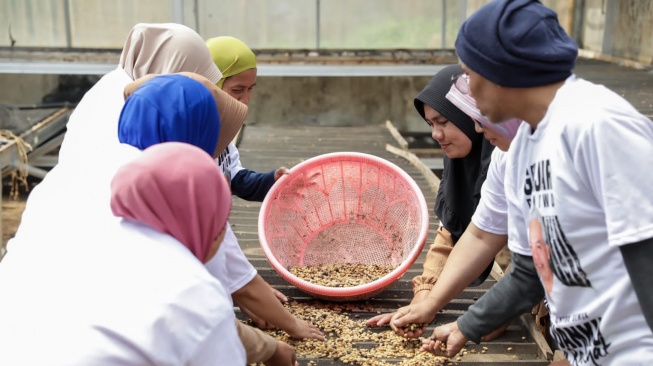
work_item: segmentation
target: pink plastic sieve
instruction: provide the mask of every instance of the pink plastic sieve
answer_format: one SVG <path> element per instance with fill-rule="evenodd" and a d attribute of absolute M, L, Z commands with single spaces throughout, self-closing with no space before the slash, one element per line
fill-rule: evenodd
<path fill-rule="evenodd" d="M 268 261 L 280 276 L 301 290 L 318 298 L 340 301 L 349 301 L 369 298 L 382 292 L 400 278 L 417 259 L 427 238 L 429 217 L 425 199 L 419 187 L 407 173 L 393 163 L 373 155 L 351 152 L 339 152 L 317 156 L 298 164 L 275 183 L 263 202 L 258 221 L 259 239 Z M 290 273 L 287 268 L 293 266 L 311 266 L 343 263 L 387 265 L 395 267 L 390 273 L 369 283 L 351 287 L 329 287 L 311 283 Z"/>

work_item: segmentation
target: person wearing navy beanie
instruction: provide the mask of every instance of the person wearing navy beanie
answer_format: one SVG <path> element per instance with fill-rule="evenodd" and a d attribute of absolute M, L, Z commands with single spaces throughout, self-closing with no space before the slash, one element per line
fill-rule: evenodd
<path fill-rule="evenodd" d="M 495 0 L 477 11 L 460 28 L 455 44 L 456 51 L 461 61 L 469 68 L 495 84 L 506 87 L 522 88 L 546 85 L 564 80 L 571 75 L 578 53 L 578 47 L 575 41 L 569 37 L 558 22 L 557 14 L 537 1 L 527 0 L 499 1 Z"/>
<path fill-rule="evenodd" d="M 650 168 L 653 164 L 653 122 L 615 92 L 577 77 L 573 73 L 578 51 L 577 46 L 560 25 L 555 12 L 534 0 L 494 0 L 483 6 L 462 24 L 455 44 L 463 69 L 469 76 L 469 90 L 482 114 L 496 124 L 515 117 L 523 121 L 510 147 L 506 164 L 505 188 L 508 205 L 509 247 L 512 253 L 512 270 L 454 322 L 437 327 L 432 337 L 424 341 L 422 350 L 451 357 L 469 340 L 479 343 L 481 337 L 521 314 L 546 297 L 551 317 L 550 335 L 567 359 L 564 364 L 579 366 L 600 365 L 653 364 L 653 291 L 649 283 L 653 275 L 653 197 L 650 193 Z M 446 341 L 446 350 L 439 349 Z"/>

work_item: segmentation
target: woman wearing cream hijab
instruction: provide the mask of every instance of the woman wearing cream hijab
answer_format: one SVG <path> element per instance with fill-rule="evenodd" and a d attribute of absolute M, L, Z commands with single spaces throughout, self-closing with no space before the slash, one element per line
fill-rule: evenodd
<path fill-rule="evenodd" d="M 179 24 L 149 24 L 141 23 L 134 26 L 127 37 L 118 66 L 99 80 L 85 95 L 70 116 L 65 137 L 60 150 L 58 164 L 30 194 L 16 237 L 42 229 L 31 223 L 44 221 L 41 217 L 67 206 L 67 201 L 76 197 L 60 197 L 58 202 L 54 202 L 60 190 L 70 182 L 80 179 L 81 175 L 100 175 L 116 162 L 115 147 L 120 145 L 117 129 L 120 114 L 125 102 L 124 89 L 136 79 L 142 79 L 148 75 L 186 72 L 193 73 L 212 93 L 217 104 L 220 116 L 220 137 L 216 150 L 222 150 L 233 138 L 242 125 L 247 113 L 247 106 L 235 101 L 214 85 L 223 76 L 214 64 L 202 38 L 190 28 Z"/>
<path fill-rule="evenodd" d="M 224 242 L 215 258 L 207 264 L 207 268 L 214 276 L 222 281 L 227 289 L 245 312 L 251 309 L 250 316 L 264 319 L 287 332 L 291 337 L 301 339 L 305 338 L 324 339 L 323 334 L 315 327 L 293 316 L 276 300 L 270 286 L 257 274 L 256 270 L 248 261 L 239 245 L 231 228 L 228 224 Z M 267 174 L 262 174 L 243 169 L 237 155 L 232 159 L 231 151 L 237 154 L 236 146 L 231 142 L 237 131 L 230 129 L 228 134 L 221 128 L 219 141 L 214 156 L 219 167 L 234 187 L 244 188 L 251 193 L 249 197 L 238 196 L 247 199 L 257 198 L 261 201 L 275 180 L 275 170 Z M 220 96 L 217 100 L 221 123 L 223 123 L 225 116 L 220 105 L 237 104 L 247 108 L 244 104 L 229 96 L 221 89 L 216 86 L 217 82 L 200 76 L 183 73 L 201 82 L 214 94 Z M 125 86 L 125 97 L 139 90 L 138 88 L 157 75 L 148 74 Z M 253 184 L 245 187 L 241 184 L 234 184 L 232 172 L 238 172 L 242 169 L 246 178 L 254 178 L 247 181 Z M 204 50 L 208 54 L 208 49 L 204 45 Z M 229 140 L 225 140 L 224 135 L 229 136 Z M 286 170 L 278 170 L 280 175 Z"/>
<path fill-rule="evenodd" d="M 246 104 L 250 101 L 251 93 L 256 83 L 257 72 L 256 56 L 246 44 L 238 39 L 228 36 L 222 36 L 206 40 L 206 44 L 216 65 L 221 71 L 223 76 L 216 85 L 234 98 Z M 257 172 L 243 167 L 240 161 L 237 147 L 232 142 L 226 149 L 221 152 L 216 160 L 225 175 L 231 179 L 231 185 L 233 194 L 243 199 L 253 201 L 262 201 L 273 184 L 288 170 L 284 167 L 265 173 Z M 238 301 L 239 292 L 254 292 L 249 289 L 257 289 L 255 293 L 260 295 L 262 290 L 269 295 L 269 291 L 265 290 L 266 287 L 271 289 L 273 294 L 281 301 L 285 302 L 286 298 L 282 293 L 268 286 L 262 278 L 257 275 L 250 284 L 234 294 L 234 298 L 239 304 L 242 311 L 260 328 L 269 329 L 276 325 L 285 330 L 294 324 L 282 319 L 287 318 L 286 311 L 280 303 L 262 299 L 245 304 Z M 224 242 L 233 242 L 237 247 L 237 238 L 232 233 L 228 232 Z M 269 316 L 260 316 L 260 307 L 267 307 L 273 309 Z M 312 337 L 321 337 L 320 333 L 312 332 Z M 241 296 L 245 298 L 252 296 Z"/>
<path fill-rule="evenodd" d="M 124 102 L 123 91 L 128 84 L 149 74 L 163 74 L 185 72 L 192 72 L 203 76 L 214 83 L 220 80 L 222 76 L 218 68 L 214 65 L 201 37 L 193 30 L 183 25 L 170 23 L 158 24 L 141 23 L 134 26 L 127 37 L 117 68 L 107 74 L 87 92 L 75 109 L 67 125 L 67 131 L 59 153 L 59 164 L 65 164 L 71 161 L 83 159 L 80 164 L 97 164 L 110 157 L 103 154 L 111 145 L 118 144 L 117 131 L 117 121 Z M 239 128 L 246 115 L 246 108 L 240 108 L 242 111 L 233 123 Z M 228 141 L 230 137 L 221 132 L 222 137 Z M 223 118 L 223 125 L 229 126 Z M 238 132 L 235 128 L 232 137 Z"/>

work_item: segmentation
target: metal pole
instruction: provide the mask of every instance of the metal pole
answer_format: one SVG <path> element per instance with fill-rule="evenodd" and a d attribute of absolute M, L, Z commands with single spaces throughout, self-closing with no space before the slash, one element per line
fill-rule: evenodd
<path fill-rule="evenodd" d="M 459 29 L 462 24 L 467 18 L 467 0 L 460 0 L 458 1 L 459 7 L 459 15 L 460 19 L 458 27 Z"/>
<path fill-rule="evenodd" d="M 171 0 L 172 2 L 173 18 L 173 22 L 176 23 L 180 24 L 184 24 L 183 2 L 183 0 Z"/>
<path fill-rule="evenodd" d="M 320 0 L 316 0 L 316 49 L 320 49 L 320 43 L 321 39 L 320 30 Z"/>
<path fill-rule="evenodd" d="M 441 49 L 445 49 L 446 47 L 446 0 L 442 0 L 441 2 L 442 6 L 441 13 L 442 13 L 441 18 Z"/>
<path fill-rule="evenodd" d="M 571 33 L 572 32 L 571 36 L 577 43 L 580 48 L 583 48 L 583 36 L 584 20 L 585 0 L 573 0 L 573 16 Z"/>
<path fill-rule="evenodd" d="M 198 0 L 194 0 L 194 13 L 195 27 L 195 31 L 198 33 L 200 33 L 200 27 L 199 12 L 198 5 L 199 7 Z"/>
<path fill-rule="evenodd" d="M 63 3 L 63 7 L 65 27 L 66 47 L 71 49 L 72 45 L 72 40 L 70 18 L 70 7 L 69 0 L 64 0 Z"/>
<path fill-rule="evenodd" d="M 601 53 L 605 55 L 612 55 L 614 46 L 614 39 L 613 37 L 615 24 L 617 20 L 618 2 L 617 0 L 607 0 L 606 3 L 605 22 L 603 38 L 602 49 Z"/>
<path fill-rule="evenodd" d="M 467 0 L 459 0 L 458 2 L 459 6 L 459 10 L 460 22 L 461 24 L 466 20 L 467 16 Z"/>

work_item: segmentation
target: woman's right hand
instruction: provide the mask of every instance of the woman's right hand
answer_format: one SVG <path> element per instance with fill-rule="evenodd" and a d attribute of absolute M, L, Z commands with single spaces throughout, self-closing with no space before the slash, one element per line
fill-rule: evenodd
<path fill-rule="evenodd" d="M 291 338 L 300 339 L 311 339 L 323 341 L 325 340 L 324 334 L 316 327 L 300 319 L 295 318 L 295 322 L 294 326 L 290 329 L 285 330 Z"/>
<path fill-rule="evenodd" d="M 275 352 L 270 359 L 263 362 L 264 366 L 294 366 L 298 365 L 296 358 L 296 354 L 294 348 L 286 343 L 277 340 L 277 344 Z"/>
<path fill-rule="evenodd" d="M 428 310 L 430 302 L 425 301 L 430 291 L 423 290 L 425 291 L 419 291 L 413 298 L 409 306 L 400 309 L 396 312 L 378 315 L 366 321 L 366 326 L 379 326 L 390 325 L 397 334 L 409 338 L 415 338 L 420 336 L 425 331 L 425 327 L 405 333 L 402 328 L 400 331 L 396 330 L 391 323 L 394 319 L 403 319 L 398 323 L 403 325 L 412 323 L 408 322 L 404 323 L 404 320 L 412 319 L 412 316 L 406 319 L 404 315 L 408 313 L 406 309 L 409 309 L 411 306 L 423 303 L 428 303 L 419 306 L 425 306 Z M 418 322 L 421 323 L 430 323 L 435 316 L 434 316 L 424 322 Z M 401 310 L 402 314 L 398 314 Z"/>
<path fill-rule="evenodd" d="M 419 338 L 426 330 L 426 326 L 434 320 L 438 310 L 434 306 L 431 301 L 424 299 L 416 303 L 412 303 L 405 307 L 399 308 L 390 321 L 389 324 L 397 335 L 408 338 Z M 418 324 L 422 327 L 415 329 L 407 329 L 403 328 L 412 324 Z M 428 294 L 428 291 L 420 291 L 425 292 Z"/>
<path fill-rule="evenodd" d="M 458 327 L 457 322 L 454 322 L 436 327 L 431 337 L 423 340 L 421 351 L 431 353 L 437 356 L 442 356 L 450 358 L 455 356 L 469 340 L 464 336 Z"/>

